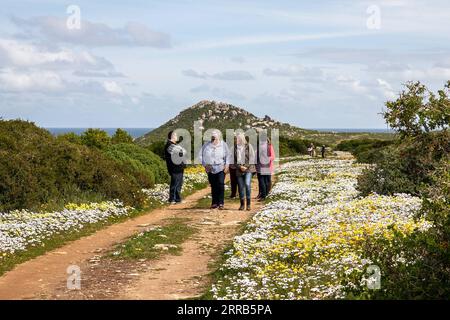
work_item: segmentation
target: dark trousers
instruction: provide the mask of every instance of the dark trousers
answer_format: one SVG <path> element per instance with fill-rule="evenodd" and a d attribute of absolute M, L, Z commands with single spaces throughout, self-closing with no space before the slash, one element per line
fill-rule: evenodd
<path fill-rule="evenodd" d="M 261 198 L 261 191 L 263 187 L 262 185 L 262 181 L 261 174 L 259 173 L 257 173 L 258 187 L 258 198 Z"/>
<path fill-rule="evenodd" d="M 258 174 L 259 188 L 260 194 L 260 198 L 264 198 L 263 199 L 267 197 L 271 189 L 271 175 L 266 175 Z"/>
<path fill-rule="evenodd" d="M 181 202 L 181 191 L 183 182 L 183 178 L 184 172 L 179 172 L 181 173 L 171 173 L 170 175 L 171 179 L 170 181 L 169 198 L 169 202 L 173 202 L 173 201 L 177 202 Z"/>
<path fill-rule="evenodd" d="M 230 181 L 231 193 L 231 197 L 236 197 L 237 191 L 237 186 L 238 186 L 236 174 L 236 169 L 230 168 Z"/>
<path fill-rule="evenodd" d="M 224 186 L 225 174 L 222 170 L 221 172 L 215 174 L 211 173 L 208 173 L 208 179 L 211 186 L 212 200 L 212 205 L 223 205 L 224 203 Z"/>

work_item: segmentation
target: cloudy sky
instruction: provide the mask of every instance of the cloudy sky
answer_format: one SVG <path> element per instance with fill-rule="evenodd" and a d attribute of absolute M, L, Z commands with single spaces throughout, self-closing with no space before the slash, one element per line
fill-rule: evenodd
<path fill-rule="evenodd" d="M 156 127 L 185 108 L 203 99 L 212 99 L 228 102 L 244 108 L 260 116 L 267 114 L 279 120 L 309 128 L 386 128 L 380 114 L 386 100 L 394 98 L 407 80 L 419 80 L 436 91 L 450 78 L 450 2 L 446 0 L 301 1 L 189 0 L 154 1 L 144 0 L 74 1 L 69 3 L 55 0 L 2 0 L 0 15 L 0 117 L 29 119 L 41 126 L 60 127 Z M 77 8 L 81 19 L 77 21 Z"/>

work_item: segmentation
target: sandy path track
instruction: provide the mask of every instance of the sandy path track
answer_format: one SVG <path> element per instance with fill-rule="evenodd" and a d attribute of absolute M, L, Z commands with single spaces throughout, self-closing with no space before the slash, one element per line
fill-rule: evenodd
<path fill-rule="evenodd" d="M 187 197 L 185 203 L 152 211 L 147 214 L 107 227 L 89 236 L 79 239 L 18 266 L 0 277 L 0 299 L 174 299 L 194 297 L 202 293 L 208 284 L 209 266 L 238 231 L 241 223 L 249 218 L 260 206 L 253 200 L 252 211 L 237 211 L 238 204 L 229 202 L 224 211 L 195 208 L 197 201 L 209 194 L 209 187 Z M 120 270 L 108 261 L 98 260 L 99 255 L 110 249 L 116 244 L 142 230 L 143 226 L 160 225 L 166 218 L 183 217 L 191 219 L 189 223 L 200 229 L 192 238 L 183 243 L 181 255 L 165 255 L 161 259 L 145 262 L 139 261 L 119 266 Z M 66 270 L 69 265 L 78 265 L 82 272 L 82 289 L 78 291 L 66 291 L 67 275 Z M 257 182 L 253 181 L 253 195 L 255 195 Z"/>

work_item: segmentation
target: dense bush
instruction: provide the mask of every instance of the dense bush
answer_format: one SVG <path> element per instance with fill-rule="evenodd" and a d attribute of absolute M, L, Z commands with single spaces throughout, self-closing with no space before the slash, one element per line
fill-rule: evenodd
<path fill-rule="evenodd" d="M 111 138 L 111 143 L 115 144 L 124 143 L 133 143 L 133 139 L 129 133 L 128 135 L 128 132 L 120 128 L 119 127 Z"/>
<path fill-rule="evenodd" d="M 397 192 L 407 192 L 423 197 L 423 208 L 417 218 L 424 217 L 433 225 L 429 230 L 415 230 L 409 238 L 399 234 L 390 240 L 370 240 L 366 246 L 365 255 L 375 264 L 380 267 L 382 274 L 382 290 L 351 292 L 350 297 L 389 299 L 448 299 L 450 295 L 450 252 L 449 248 L 450 234 L 450 135 L 448 129 L 450 118 L 449 80 L 444 90 L 440 90 L 436 96 L 419 83 L 409 83 L 398 99 L 386 104 L 387 110 L 384 116 L 389 125 L 399 132 L 399 139 L 395 146 L 391 146 L 382 152 L 382 156 L 376 161 L 373 169 L 368 170 L 359 178 L 358 187 L 364 194 L 375 192 L 383 194 L 391 194 Z"/>
<path fill-rule="evenodd" d="M 402 142 L 391 146 L 382 150 L 374 160 L 376 166 L 365 171 L 358 179 L 358 188 L 364 196 L 374 191 L 379 194 L 409 193 L 415 195 L 422 195 L 424 190 L 428 188 L 432 182 L 432 176 L 437 167 L 444 157 L 450 153 L 450 135 L 448 131 L 444 130 L 439 132 L 431 132 L 420 136 L 402 139 Z"/>
<path fill-rule="evenodd" d="M 151 151 L 157 155 L 164 160 L 165 152 L 164 150 L 166 142 L 164 141 L 158 141 L 154 142 L 146 148 Z"/>
<path fill-rule="evenodd" d="M 97 129 L 89 128 L 81 134 L 81 142 L 85 145 L 89 147 L 92 147 L 100 149 L 106 149 L 111 143 L 111 139 L 106 131 L 99 129 Z"/>
<path fill-rule="evenodd" d="M 46 130 L 37 127 L 32 123 L 18 120 L 2 121 L 0 123 L 0 210 L 6 210 L 26 208 L 42 210 L 42 206 L 50 207 L 60 206 L 69 201 L 79 202 L 94 199 L 119 199 L 128 204 L 138 206 L 142 203 L 141 182 L 145 181 L 145 186 L 165 179 L 162 172 L 163 162 L 156 156 L 145 149 L 140 154 L 134 146 L 128 146 L 116 145 L 119 147 L 108 152 L 118 154 L 120 150 L 132 153 L 131 158 L 135 157 L 141 159 L 143 164 L 153 162 L 139 173 L 130 174 L 130 168 L 125 165 L 126 161 L 111 158 L 99 149 L 99 145 L 95 143 L 90 147 L 75 142 L 80 142 L 73 134 L 55 138 Z M 102 133 L 92 131 L 81 138 L 89 136 L 104 137 Z M 155 170 L 153 175 L 148 172 L 151 165 Z M 140 174 L 145 178 L 139 179 L 135 178 Z M 97 139 L 87 139 L 92 142 Z"/>
<path fill-rule="evenodd" d="M 107 155 L 123 166 L 124 170 L 130 178 L 144 188 L 150 188 L 156 183 L 166 182 L 168 179 L 167 170 L 163 161 L 156 155 L 152 152 L 142 147 L 132 144 L 123 143 L 112 145 L 106 150 L 106 155 Z"/>
<path fill-rule="evenodd" d="M 373 163 L 377 161 L 381 155 L 382 151 L 386 149 L 387 146 L 391 145 L 395 142 L 391 140 L 362 139 L 353 139 L 340 142 L 335 149 L 341 151 L 347 151 L 352 153 L 356 157 L 357 162 L 364 163 Z"/>

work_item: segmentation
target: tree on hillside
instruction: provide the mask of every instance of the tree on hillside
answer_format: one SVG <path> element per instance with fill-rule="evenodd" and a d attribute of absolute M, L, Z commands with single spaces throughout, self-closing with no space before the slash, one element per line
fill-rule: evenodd
<path fill-rule="evenodd" d="M 114 132 L 116 133 L 112 136 L 111 141 L 112 144 L 125 143 L 133 143 L 133 138 L 128 133 L 128 132 L 120 128 L 119 128 Z"/>

